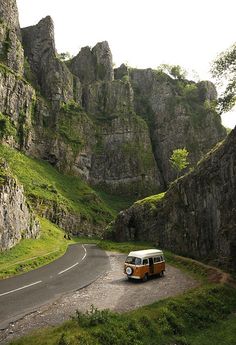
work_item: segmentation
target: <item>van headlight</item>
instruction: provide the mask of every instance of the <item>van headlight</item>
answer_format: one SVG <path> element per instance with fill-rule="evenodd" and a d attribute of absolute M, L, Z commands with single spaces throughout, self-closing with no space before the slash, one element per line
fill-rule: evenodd
<path fill-rule="evenodd" d="M 131 267 L 127 267 L 126 269 L 126 273 L 127 275 L 131 275 L 133 271 Z"/>

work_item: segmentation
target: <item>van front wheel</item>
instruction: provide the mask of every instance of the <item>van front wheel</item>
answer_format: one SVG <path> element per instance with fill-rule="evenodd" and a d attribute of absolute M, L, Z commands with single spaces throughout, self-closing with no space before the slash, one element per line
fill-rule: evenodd
<path fill-rule="evenodd" d="M 164 275 L 164 271 L 161 271 L 160 273 L 160 277 L 163 277 Z"/>
<path fill-rule="evenodd" d="M 148 273 L 146 273 L 143 278 L 142 281 L 145 282 L 148 280 Z"/>

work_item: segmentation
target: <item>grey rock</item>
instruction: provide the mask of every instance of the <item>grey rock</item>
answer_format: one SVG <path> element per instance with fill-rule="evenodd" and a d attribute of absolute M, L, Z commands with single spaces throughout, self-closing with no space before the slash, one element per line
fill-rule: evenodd
<path fill-rule="evenodd" d="M 0 112 L 6 116 L 9 120 L 13 129 L 15 130 L 15 136 L 9 135 L 5 135 L 2 139 L 6 142 L 11 143 L 11 146 L 27 151 L 31 144 L 32 118 L 34 110 L 35 101 L 36 97 L 35 94 L 35 90 L 26 82 L 22 79 L 16 74 L 1 66 L 0 71 Z"/>
<path fill-rule="evenodd" d="M 123 64 L 121 64 L 121 66 L 115 69 L 114 70 L 114 78 L 118 80 L 120 80 L 125 77 L 129 77 L 129 70 L 127 65 Z"/>
<path fill-rule="evenodd" d="M 21 35 L 18 16 L 18 12 L 17 5 L 15 0 L 0 0 L 0 60 L 6 64 L 10 68 L 21 75 L 23 74 L 24 62 L 24 56 L 23 49 L 21 43 Z"/>
<path fill-rule="evenodd" d="M 236 127 L 226 139 L 213 150 L 199 164 L 194 171 L 179 179 L 171 186 L 162 200 L 153 202 L 149 200 L 134 204 L 130 209 L 119 214 L 114 226 L 114 238 L 121 241 L 131 240 L 141 240 L 152 241 L 162 248 L 168 249 L 175 253 L 207 261 L 213 264 L 222 266 L 227 269 L 236 270 L 236 212 L 235 208 L 236 198 Z"/>
<path fill-rule="evenodd" d="M 32 71 L 35 75 L 39 86 L 43 94 L 56 106 L 60 107 L 60 102 L 67 102 L 73 100 L 77 102 L 81 102 L 81 89 L 79 80 L 71 74 L 66 65 L 66 64 L 58 59 L 55 47 L 54 32 L 54 26 L 51 17 L 46 17 L 40 21 L 37 25 L 22 29 L 22 33 L 24 50 Z"/>
<path fill-rule="evenodd" d="M 87 46 L 87 47 L 82 48 L 78 55 L 71 60 L 68 64 L 68 66 L 72 73 L 78 77 L 83 84 L 89 84 L 96 81 L 112 81 L 114 78 L 113 66 L 112 59 L 112 55 L 107 41 L 97 43 L 95 47 L 91 49 Z"/>
<path fill-rule="evenodd" d="M 18 243 L 22 238 L 37 238 L 39 235 L 39 225 L 35 218 L 33 213 L 26 201 L 24 194 L 23 186 L 20 186 L 14 178 L 10 176 L 10 173 L 6 167 L 6 166 L 1 160 L 0 165 L 0 175 L 1 180 L 0 187 L 0 251 L 6 250 L 12 247 Z"/>
<path fill-rule="evenodd" d="M 189 158 L 192 165 L 196 164 L 199 159 L 212 147 L 226 136 L 226 132 L 221 123 L 220 117 L 216 112 L 210 102 L 216 100 L 216 91 L 214 85 L 210 82 L 203 82 L 196 84 L 192 82 L 181 83 L 162 73 L 149 69 L 144 70 L 130 69 L 129 74 L 129 78 L 134 91 L 134 108 L 137 114 L 145 118 L 149 126 L 151 139 L 153 146 L 156 161 L 163 178 L 163 188 L 165 189 L 169 182 L 176 178 L 176 173 L 169 163 L 169 159 L 174 149 L 185 147 L 190 153 Z M 204 102 L 208 99 L 208 103 Z"/>

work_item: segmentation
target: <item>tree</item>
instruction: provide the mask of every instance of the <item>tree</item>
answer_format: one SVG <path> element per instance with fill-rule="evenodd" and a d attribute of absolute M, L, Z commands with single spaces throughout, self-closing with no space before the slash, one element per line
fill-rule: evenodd
<path fill-rule="evenodd" d="M 179 173 L 189 165 L 188 158 L 189 153 L 187 149 L 185 148 L 181 149 L 174 149 L 169 161 L 170 161 L 171 166 L 177 171 L 177 178 L 179 175 Z"/>
<path fill-rule="evenodd" d="M 162 64 L 156 69 L 163 72 L 167 74 L 175 79 L 181 80 L 185 79 L 187 74 L 186 70 L 184 70 L 181 66 L 177 65 Z"/>
<path fill-rule="evenodd" d="M 211 71 L 212 75 L 216 80 L 219 86 L 223 87 L 223 91 L 220 96 L 218 102 L 218 106 L 220 113 L 228 111 L 232 109 L 236 103 L 236 43 L 227 50 L 219 55 L 212 65 Z"/>
<path fill-rule="evenodd" d="M 62 52 L 64 53 L 60 53 L 59 52 L 58 57 L 61 61 L 66 61 L 71 59 L 72 57 L 70 53 L 68 52 Z"/>

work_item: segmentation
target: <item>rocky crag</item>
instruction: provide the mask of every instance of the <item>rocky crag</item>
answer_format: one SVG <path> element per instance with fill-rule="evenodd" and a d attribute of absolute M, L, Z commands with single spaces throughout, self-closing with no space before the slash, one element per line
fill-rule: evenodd
<path fill-rule="evenodd" d="M 36 25 L 20 29 L 16 0 L 0 0 L 0 136 L 1 142 L 24 152 L 28 155 L 48 161 L 62 172 L 81 177 L 90 184 L 112 193 L 119 193 L 139 197 L 165 190 L 168 183 L 176 177 L 169 164 L 169 158 L 173 149 L 185 146 L 190 152 L 191 163 L 195 163 L 214 145 L 227 135 L 213 106 L 217 95 L 214 86 L 209 82 L 196 83 L 185 80 L 175 80 L 164 73 L 149 69 L 145 70 L 131 69 L 124 65 L 117 69 L 113 69 L 112 56 L 108 42 L 100 42 L 92 49 L 88 47 L 82 48 L 78 55 L 66 63 L 60 60 L 55 47 L 53 22 L 50 17 L 44 18 Z M 50 219 L 56 219 L 57 206 L 45 205 Z M 67 216 L 67 224 L 75 224 L 73 214 L 71 222 Z M 36 206 L 43 201 L 35 201 Z M 57 219 L 58 224 L 63 221 Z"/>
<path fill-rule="evenodd" d="M 5 162 L 1 160 L 0 163 L 0 251 L 8 249 L 12 247 L 16 244 L 23 238 L 36 238 L 39 234 L 39 224 L 36 219 L 30 207 L 26 201 L 23 188 L 11 175 L 11 173 Z"/>
<path fill-rule="evenodd" d="M 137 202 L 129 209 L 120 213 L 113 227 L 113 238 L 120 241 L 131 240 L 142 240 L 153 241 L 158 246 L 186 256 L 208 261 L 236 271 L 236 177 L 236 127 L 226 139 L 207 155 L 192 172 L 174 182 L 164 196 L 162 195 L 150 197 Z"/>
<path fill-rule="evenodd" d="M 24 55 L 24 62 L 18 58 L 8 60 L 2 57 L 2 61 L 11 69 L 2 68 L 2 90 L 9 90 L 1 98 L 2 106 L 0 110 L 12 125 L 15 132 L 15 136 L 4 133 L 4 140 L 32 155 L 49 161 L 63 172 L 81 176 L 93 185 L 99 185 L 112 192 L 130 194 L 145 195 L 164 189 L 176 176 L 169 163 L 169 158 L 173 149 L 185 146 L 190 152 L 191 163 L 196 163 L 205 152 L 225 136 L 225 132 L 214 109 L 213 102 L 216 98 L 215 87 L 209 82 L 195 83 L 184 80 L 175 80 L 164 73 L 149 69 L 145 70 L 131 69 L 124 65 L 114 71 L 111 52 L 107 42 L 100 42 L 92 49 L 88 47 L 82 48 L 78 55 L 65 63 L 59 59 L 55 46 L 53 21 L 50 17 L 44 18 L 36 25 L 20 30 L 16 2 L 1 0 L 1 19 L 4 27 L 8 27 L 14 34 Z M 18 54 L 15 46 L 9 37 L 9 46 Z M 17 61 L 21 65 L 13 68 L 9 61 Z M 1 46 L 4 47 L 7 39 L 4 35 Z"/>

